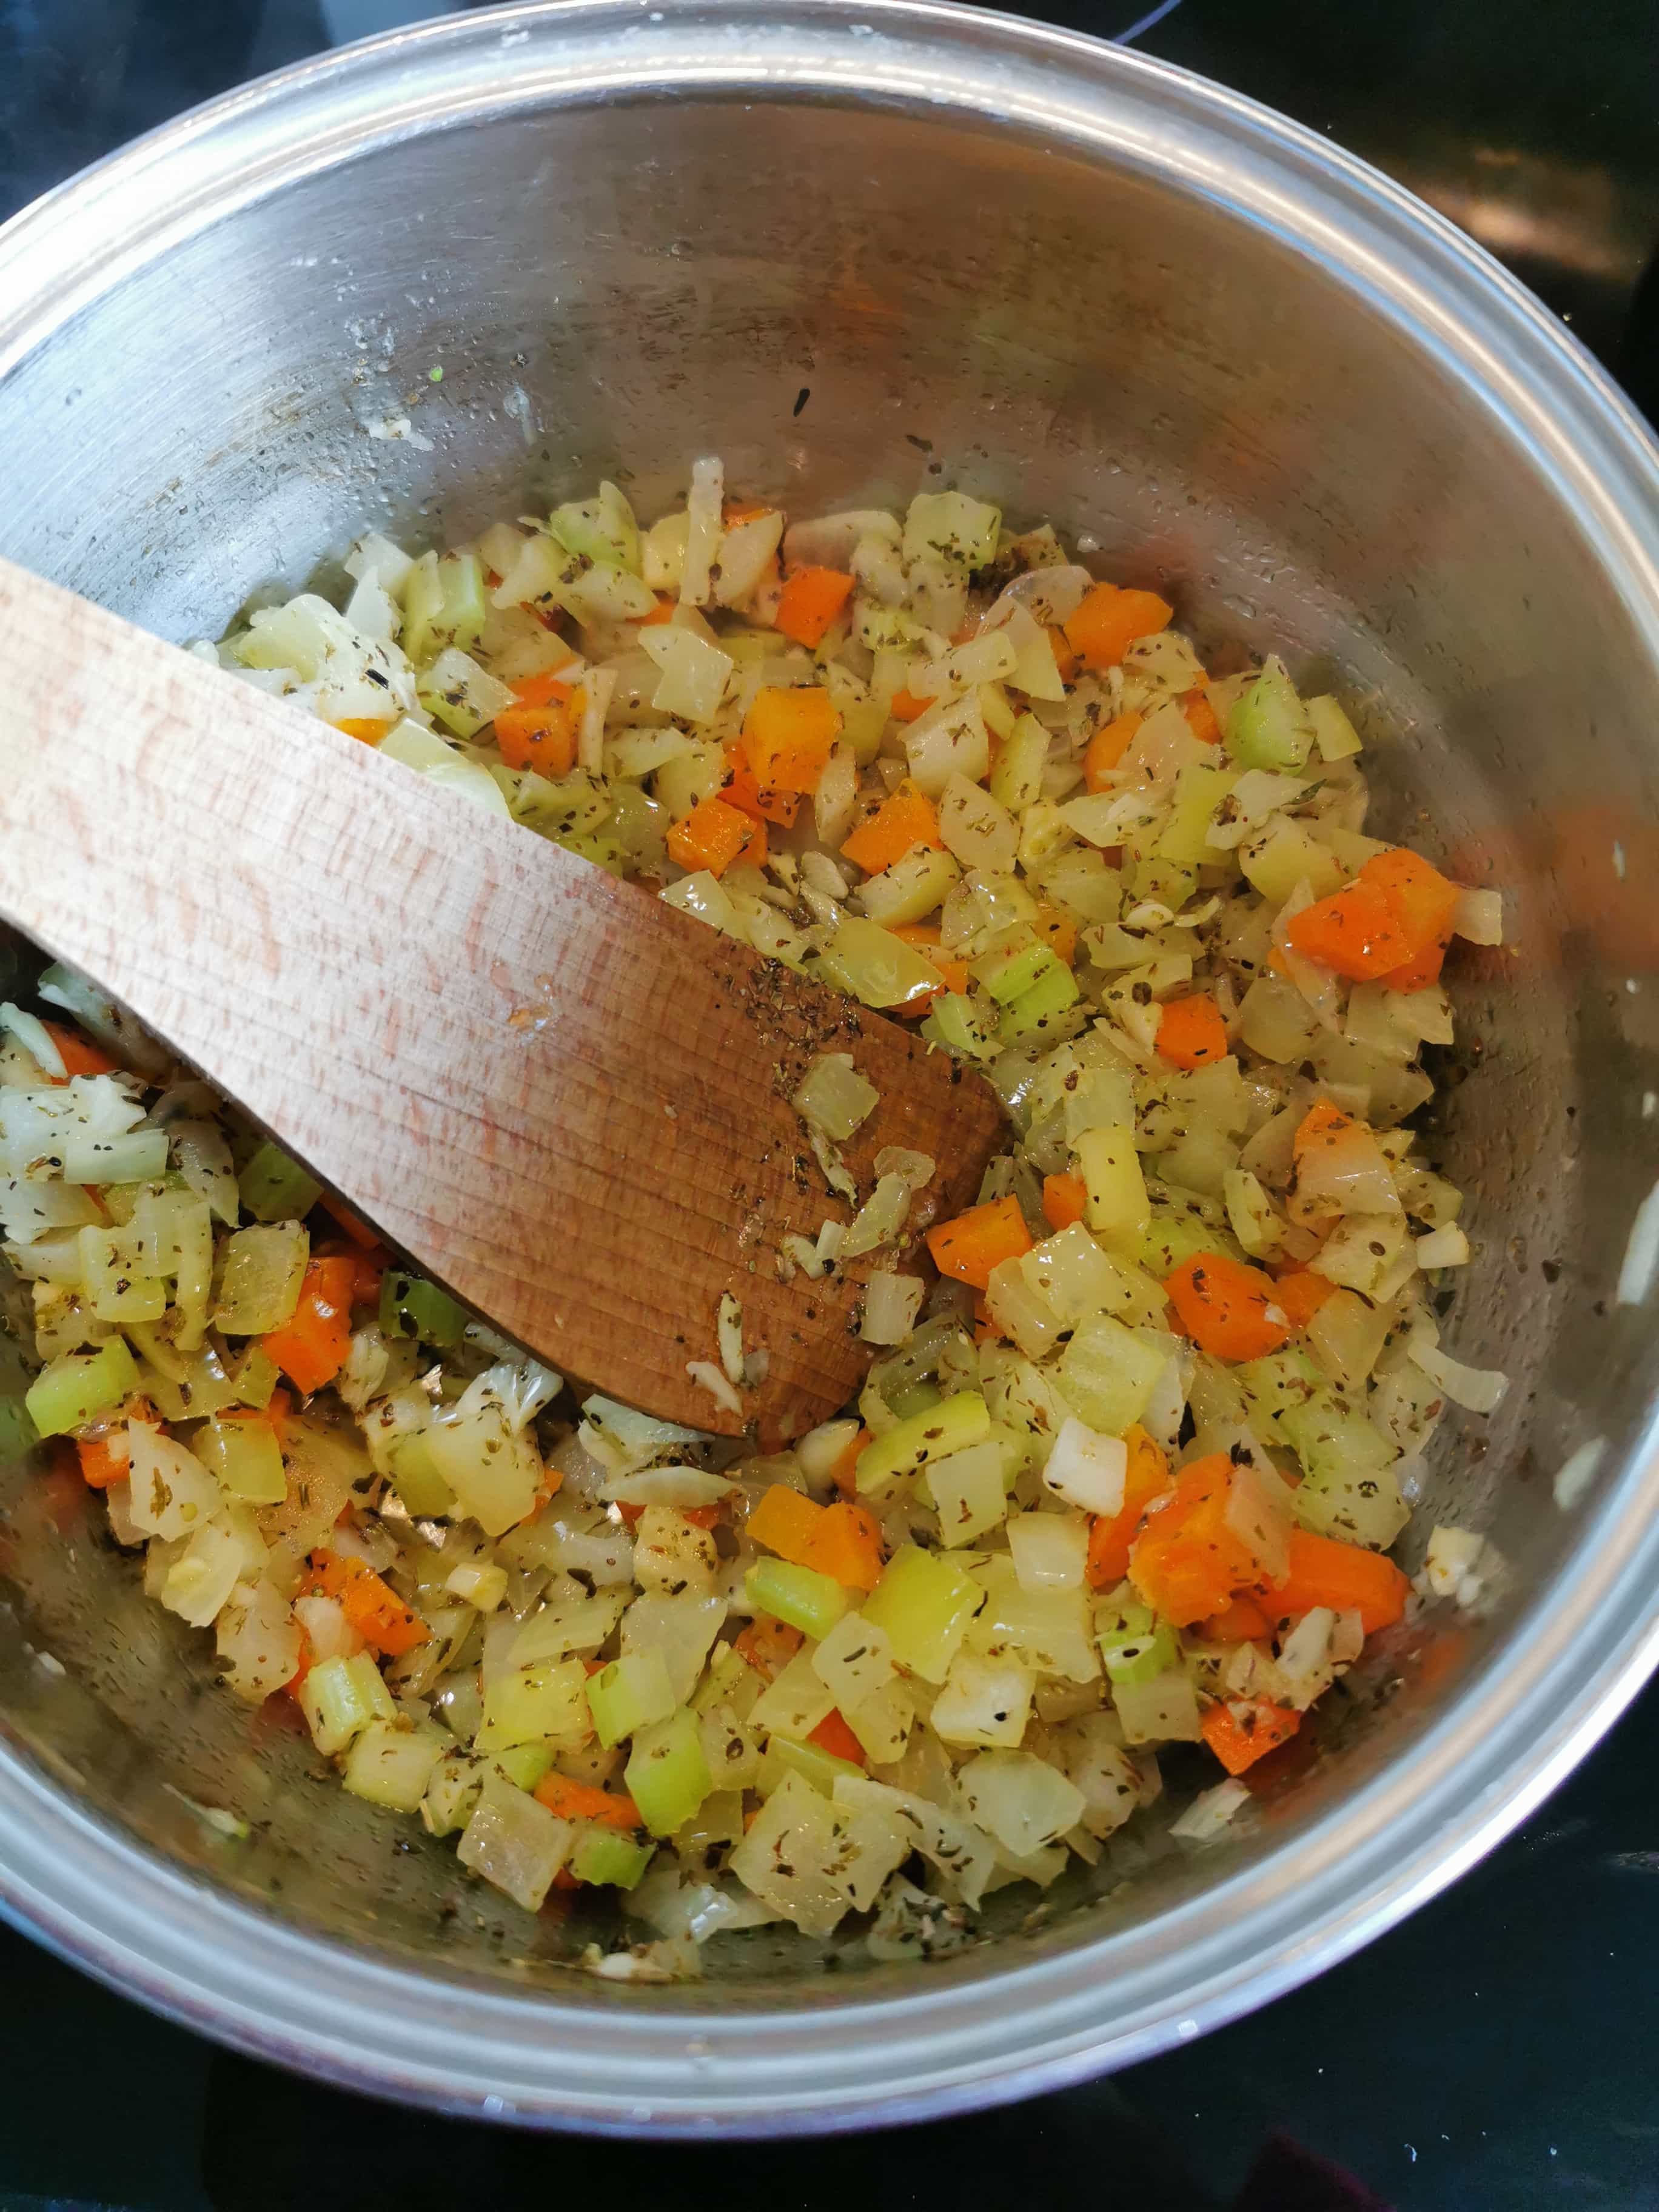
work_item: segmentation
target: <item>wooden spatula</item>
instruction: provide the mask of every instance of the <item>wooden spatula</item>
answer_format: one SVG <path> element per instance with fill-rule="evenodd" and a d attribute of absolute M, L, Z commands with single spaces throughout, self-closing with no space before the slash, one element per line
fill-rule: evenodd
<path fill-rule="evenodd" d="M 972 1202 L 1000 1119 L 989 1087 L 892 1023 L 784 969 L 508 820 L 483 812 L 344 734 L 3 562 L 0 617 L 14 711 L 0 726 L 0 915 L 96 981 L 443 1286 L 551 1364 L 659 1416 L 776 1446 L 847 1402 L 870 1356 L 858 1333 L 863 1262 L 846 1278 L 781 1279 L 781 1238 L 851 1212 L 830 1195 L 789 1097 L 820 1053 L 848 1051 L 881 1099 L 845 1155 L 864 1192 L 878 1149 L 896 1145 L 930 1155 L 939 1170 L 912 1208 L 913 1231 Z M 716 1309 L 726 1291 L 740 1303 L 744 1352 L 765 1352 L 765 1372 L 733 1413 L 687 1370 L 718 1360 Z"/>

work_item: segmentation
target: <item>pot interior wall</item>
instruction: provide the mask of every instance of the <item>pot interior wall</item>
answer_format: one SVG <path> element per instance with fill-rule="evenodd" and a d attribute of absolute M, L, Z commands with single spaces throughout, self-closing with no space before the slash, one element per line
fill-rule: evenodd
<path fill-rule="evenodd" d="M 134 274 L 41 345 L 0 385 L 0 437 L 11 460 L 0 549 L 175 639 L 216 634 L 247 597 L 322 576 L 365 526 L 438 540 L 617 475 L 650 514 L 677 493 L 695 453 L 722 453 L 731 482 L 805 512 L 958 484 L 1095 539 L 1103 571 L 1168 589 L 1218 667 L 1271 646 L 1360 702 L 1385 815 L 1471 879 L 1508 886 L 1522 952 L 1462 962 L 1460 1083 L 1424 1145 L 1469 1189 L 1478 1261 L 1445 1325 L 1452 1350 L 1517 1378 L 1507 1407 L 1489 1424 L 1454 1413 L 1441 1433 L 1414 1541 L 1437 1519 L 1488 1528 L 1510 1565 L 1500 1607 L 1487 1623 L 1419 1625 L 1357 1687 L 1258 1835 L 1200 1861 L 1164 1856 L 1126 1898 L 997 1899 L 1007 1942 L 1044 1949 L 1170 1905 L 1241 1856 L 1275 1847 L 1429 1721 L 1449 1682 L 1502 1658 L 1568 1543 L 1549 1478 L 1583 1437 L 1632 1411 L 1634 1337 L 1597 1312 L 1623 1250 L 1650 1024 L 1643 998 L 1620 988 L 1647 952 L 1612 866 L 1620 819 L 1654 810 L 1641 759 L 1651 736 L 1625 616 L 1502 421 L 1476 410 L 1448 370 L 1285 242 L 1135 170 L 1044 149 L 1009 129 L 805 103 L 684 99 L 516 114 L 394 144 L 273 191 Z M 200 1640 L 143 1601 L 86 1499 L 11 1449 L 1 1483 L 10 1589 L 0 1683 L 7 1732 L 160 1850 L 312 1924 L 471 1969 L 539 1975 L 584 1929 L 532 1922 L 460 1875 L 450 1852 L 341 1794 L 292 1731 L 216 1691 Z M 799 1955 L 762 1932 L 709 1954 L 758 2002 L 793 1990 Z M 940 1971 L 973 1975 L 1008 1957 L 1002 1947 Z M 226 1836 L 200 1806 L 239 1814 L 249 1835 Z M 868 1993 L 872 1969 L 814 1989 Z M 634 1993 L 581 1982 L 597 2005 Z"/>

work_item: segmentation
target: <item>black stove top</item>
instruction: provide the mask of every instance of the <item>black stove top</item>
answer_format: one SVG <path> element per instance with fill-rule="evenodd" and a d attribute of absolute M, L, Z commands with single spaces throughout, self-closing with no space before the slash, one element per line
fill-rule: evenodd
<path fill-rule="evenodd" d="M 0 1928 L 0 1966 L 11 2025 L 0 2063 L 0 2212 L 453 2212 L 457 2203 L 647 2200 L 670 2212 L 764 2203 L 787 2212 L 854 2202 L 866 2212 L 967 2202 L 1001 2210 L 1033 2187 L 1085 2189 L 1104 2212 L 1316 2212 L 1391 2204 L 1406 2212 L 1492 2212 L 1559 2205 L 1580 2212 L 1659 2212 L 1659 1687 L 1654 1688 L 1540 1814 L 1450 1892 L 1349 1963 L 1231 2028 L 1106 2081 L 981 2117 L 824 2142 L 702 2148 L 544 2139 L 390 2112 L 229 2055 L 137 2009 Z M 1397 0 L 1388 8 L 1348 0 L 1057 1 L 1029 11 L 1066 27 L 1123 39 L 1285 111 L 1382 167 L 1463 226 L 1532 285 L 1659 421 L 1659 14 L 1651 0 Z M 264 70 L 434 12 L 424 0 L 0 0 L 0 215 L 148 127 Z M 1323 2160 L 1358 2179 L 1344 2193 Z"/>

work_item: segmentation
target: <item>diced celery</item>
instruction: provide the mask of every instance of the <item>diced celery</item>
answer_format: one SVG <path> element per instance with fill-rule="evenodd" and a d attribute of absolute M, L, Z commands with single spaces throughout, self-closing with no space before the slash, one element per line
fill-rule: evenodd
<path fill-rule="evenodd" d="M 508 1668 L 489 1683 L 484 1692 L 483 1723 L 474 1740 L 478 1750 L 494 1752 L 528 1742 L 545 1742 L 571 1748 L 579 1747 L 590 1729 L 585 1670 L 580 1659 L 539 1660 L 526 1666 Z"/>
<path fill-rule="evenodd" d="M 902 1419 L 865 1448 L 857 1462 L 856 1479 L 859 1490 L 866 1495 L 884 1495 L 928 1462 L 983 1440 L 990 1428 L 990 1418 L 983 1396 L 975 1392 L 963 1392 L 940 1401 L 938 1405 Z"/>
<path fill-rule="evenodd" d="M 654 1847 L 611 1827 L 576 1824 L 576 1841 L 568 1864 L 571 1874 L 580 1882 L 632 1890 L 644 1875 L 654 1855 Z"/>
<path fill-rule="evenodd" d="M 482 563 L 476 552 L 447 555 L 437 562 L 440 608 L 433 622 L 430 644 L 469 647 L 478 641 L 488 615 Z M 411 659 L 424 658 L 410 641 L 406 628 L 403 642 Z"/>
<path fill-rule="evenodd" d="M 531 1792 L 552 1768 L 556 1755 L 552 1747 L 545 1743 L 526 1743 L 508 1747 L 494 1754 L 494 1763 L 518 1788 Z"/>
<path fill-rule="evenodd" d="M 1392 1468 L 1396 1449 L 1384 1439 L 1364 1408 L 1349 1406 L 1336 1392 L 1327 1389 L 1284 1413 L 1279 1425 L 1302 1460 L 1305 1477 L 1291 1500 L 1297 1520 L 1316 1533 L 1382 1549 L 1393 1543 L 1410 1516 Z"/>
<path fill-rule="evenodd" d="M 1109 1316 L 1097 1316 L 1080 1323 L 1060 1358 L 1056 1379 L 1061 1394 L 1080 1419 L 1102 1435 L 1121 1437 L 1139 1419 L 1166 1363 L 1167 1354 L 1152 1349 L 1121 1322 Z"/>
<path fill-rule="evenodd" d="M 1216 811 L 1239 779 L 1237 771 L 1191 762 L 1178 771 L 1174 806 L 1156 846 L 1156 857 L 1183 871 L 1196 867 L 1206 854 L 1210 824 Z"/>
<path fill-rule="evenodd" d="M 449 1740 L 446 1731 L 430 1724 L 413 1727 L 375 1718 L 357 1735 L 346 1757 L 343 1784 L 348 1791 L 369 1802 L 393 1810 L 414 1813 L 421 1805 L 434 1770 Z"/>
<path fill-rule="evenodd" d="M 24 1407 L 40 1437 L 69 1433 L 120 1403 L 138 1388 L 138 1369 L 125 1342 L 117 1336 L 94 1353 L 67 1353 L 52 1361 L 37 1376 L 25 1395 Z"/>
<path fill-rule="evenodd" d="M 1180 1656 L 1177 1638 L 1168 1623 L 1158 1620 L 1149 1607 L 1131 1601 L 1117 1607 L 1117 1626 L 1102 1628 L 1098 1640 L 1106 1670 L 1113 1683 L 1143 1684 L 1152 1680 L 1176 1665 Z"/>
<path fill-rule="evenodd" d="M 214 1326 L 233 1335 L 262 1335 L 282 1327 L 291 1319 L 296 1308 L 309 1253 L 309 1239 L 302 1225 L 285 1223 L 240 1230 L 224 1242 L 218 1261 L 218 1295 L 213 1315 Z"/>
<path fill-rule="evenodd" d="M 630 503 L 614 483 L 602 481 L 598 495 L 592 500 L 566 502 L 553 511 L 549 520 L 550 533 L 568 550 L 593 562 L 606 562 L 638 575 L 641 566 L 641 535 Z M 653 526 L 653 539 L 661 530 L 661 525 Z"/>
<path fill-rule="evenodd" d="M 392 1447 L 390 1461 L 390 1480 L 407 1510 L 418 1517 L 446 1517 L 455 1510 L 455 1496 L 433 1455 L 428 1433 L 422 1428 L 399 1438 Z"/>
<path fill-rule="evenodd" d="M 444 649 L 417 679 L 417 697 L 434 720 L 461 739 L 471 739 L 515 701 L 514 692 L 467 653 L 453 646 Z"/>
<path fill-rule="evenodd" d="M 934 1000 L 928 1015 L 921 1026 L 921 1034 L 930 1042 L 971 1059 L 987 1059 L 999 1048 L 970 998 L 962 994 L 944 994 Z"/>
<path fill-rule="evenodd" d="M 940 976 L 925 956 L 877 922 L 861 916 L 846 915 L 820 950 L 819 963 L 824 975 L 843 990 L 870 1006 L 882 1008 L 902 1006 L 938 990 Z"/>
<path fill-rule="evenodd" d="M 317 1202 L 322 1185 L 273 1142 L 262 1143 L 237 1177 L 241 1206 L 258 1221 L 265 1224 L 302 1219 Z"/>
<path fill-rule="evenodd" d="M 77 1239 L 82 1282 L 95 1318 L 119 1324 L 155 1322 L 165 1313 L 167 1302 L 165 1286 L 158 1278 L 140 1274 L 135 1240 L 130 1231 L 88 1226 L 81 1229 Z"/>
<path fill-rule="evenodd" d="M 653 1723 L 666 1719 L 674 1711 L 675 1701 L 664 1656 L 659 1649 L 632 1651 L 613 1661 L 588 1680 L 587 1692 L 592 1717 L 599 1742 L 608 1749 Z"/>
<path fill-rule="evenodd" d="M 763 1558 L 749 1569 L 744 1579 L 747 1595 L 757 1609 L 795 1627 L 817 1642 L 828 1633 L 849 1607 L 848 1592 L 831 1577 L 812 1569 L 775 1558 Z"/>
<path fill-rule="evenodd" d="M 1049 733 L 1033 714 L 1027 713 L 1015 720 L 1011 732 L 1003 738 L 988 782 L 991 795 L 1012 812 L 1019 815 L 1036 803 L 1041 795 L 1042 770 L 1048 760 L 1050 741 Z"/>
<path fill-rule="evenodd" d="M 947 851 L 918 847 L 868 880 L 857 895 L 866 915 L 884 927 L 894 928 L 920 921 L 935 911 L 961 878 L 960 863 Z"/>
<path fill-rule="evenodd" d="M 1072 1147 L 1085 1191 L 1085 1220 L 1089 1231 L 1109 1251 L 1138 1260 L 1150 1218 L 1150 1206 L 1133 1128 L 1126 1126 L 1082 1131 L 1073 1140 Z"/>
<path fill-rule="evenodd" d="M 671 1836 L 694 1815 L 714 1786 L 695 1713 L 682 1706 L 665 1717 L 646 1727 L 636 1734 L 626 1770 L 627 1787 L 649 1832 L 659 1837 Z"/>
<path fill-rule="evenodd" d="M 1305 764 L 1313 738 L 1313 727 L 1280 660 L 1269 656 L 1258 677 L 1240 694 L 1228 718 L 1225 732 L 1225 750 L 1241 769 L 1294 772 Z"/>
<path fill-rule="evenodd" d="M 1146 1681 L 1119 1681 L 1113 1684 L 1113 1700 L 1126 1740 L 1131 1744 L 1170 1741 L 1198 1741 L 1201 1735 L 1201 1717 L 1194 1686 L 1185 1670 L 1176 1667 Z"/>
<path fill-rule="evenodd" d="M 1079 990 L 1072 970 L 1055 958 L 1054 964 L 1005 1007 L 999 1024 L 999 1041 L 1008 1048 L 1044 1041 L 1059 1042 L 1063 1033 L 1060 1018 L 1079 1001 Z"/>
<path fill-rule="evenodd" d="M 1306 1406 L 1325 1381 L 1316 1364 L 1301 1347 L 1291 1346 L 1233 1369 L 1233 1379 L 1243 1391 L 1249 1419 L 1254 1423 L 1277 1423 L 1284 1413 Z"/>
<path fill-rule="evenodd" d="M 1055 970 L 1067 972 L 1051 947 L 1038 939 L 981 956 L 971 963 L 970 973 L 1001 1006 L 1012 1004 Z"/>
<path fill-rule="evenodd" d="M 933 1683 L 942 1683 L 983 1594 L 961 1563 L 908 1545 L 899 1547 L 862 1607 L 865 1618 L 884 1631 L 897 1663 Z"/>
<path fill-rule="evenodd" d="M 220 1411 L 206 1422 L 193 1439 L 196 1455 L 209 1467 L 228 1495 L 252 1504 L 280 1504 L 287 1498 L 287 1482 L 282 1452 L 271 1424 L 259 1413 L 236 1415 Z"/>
<path fill-rule="evenodd" d="M 334 1657 L 317 1662 L 308 1670 L 299 1687 L 298 1698 L 317 1749 L 327 1757 L 343 1750 L 374 1720 L 392 1721 L 397 1717 L 395 1705 L 373 1660 L 365 1651 L 349 1657 Z"/>
<path fill-rule="evenodd" d="M 390 1337 L 415 1337 L 441 1350 L 452 1350 L 461 1342 L 467 1322 L 465 1310 L 435 1285 L 403 1270 L 388 1270 L 382 1280 L 379 1319 L 382 1333 Z"/>
<path fill-rule="evenodd" d="M 235 1393 L 233 1402 L 261 1411 L 268 1406 L 271 1395 L 281 1381 L 281 1370 L 259 1344 L 251 1342 L 231 1364 L 227 1376 Z"/>
<path fill-rule="evenodd" d="M 1239 861 L 1244 877 L 1273 907 L 1284 904 L 1302 881 L 1306 881 L 1316 899 L 1330 896 L 1342 886 L 1344 873 L 1329 848 L 1313 837 L 1304 823 L 1278 815 L 1239 846 Z"/>
<path fill-rule="evenodd" d="M 434 1837 L 447 1835 L 466 1826 L 487 1769 L 486 1763 L 466 1751 L 452 1747 L 436 1762 L 420 1808 L 422 1824 Z"/>
<path fill-rule="evenodd" d="M 1352 757 L 1362 750 L 1362 742 L 1348 715 L 1335 697 L 1323 694 L 1304 702 L 1304 709 L 1312 726 L 1322 758 L 1328 763 Z"/>
<path fill-rule="evenodd" d="M 775 1734 L 769 1738 L 767 1749 L 761 1761 L 757 1787 L 762 1795 L 769 1796 L 790 1772 L 795 1773 L 825 1796 L 833 1796 L 836 1778 L 863 1775 L 862 1766 L 834 1755 L 817 1746 Z"/>
<path fill-rule="evenodd" d="M 999 1441 L 988 1437 L 985 1441 L 932 1462 L 918 1482 L 927 1486 L 939 1520 L 941 1537 L 947 1548 L 959 1547 L 1005 1521 L 1009 1497 L 1005 1484 L 1006 1455 Z"/>

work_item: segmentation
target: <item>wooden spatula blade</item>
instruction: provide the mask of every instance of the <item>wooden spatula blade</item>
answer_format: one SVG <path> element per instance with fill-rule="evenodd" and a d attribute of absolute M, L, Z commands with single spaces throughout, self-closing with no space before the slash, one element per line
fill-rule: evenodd
<path fill-rule="evenodd" d="M 482 811 L 332 728 L 47 584 L 0 563 L 0 611 L 18 690 L 42 702 L 33 729 L 0 728 L 0 915 L 99 981 L 437 1280 L 550 1363 L 658 1416 L 772 1444 L 827 1417 L 855 1391 L 869 1354 L 856 1335 L 864 1263 L 845 1279 L 782 1280 L 781 1240 L 851 1211 L 830 1195 L 788 1097 L 821 1051 L 848 1051 L 881 1099 L 846 1157 L 866 1190 L 878 1150 L 891 1144 L 928 1153 L 939 1170 L 912 1212 L 912 1231 L 971 1202 L 1001 1120 L 990 1089 L 902 1030 L 497 816 Z M 732 1413 L 688 1370 L 719 1360 L 716 1312 L 725 1292 L 741 1304 L 744 1352 L 763 1352 L 765 1373 Z"/>

